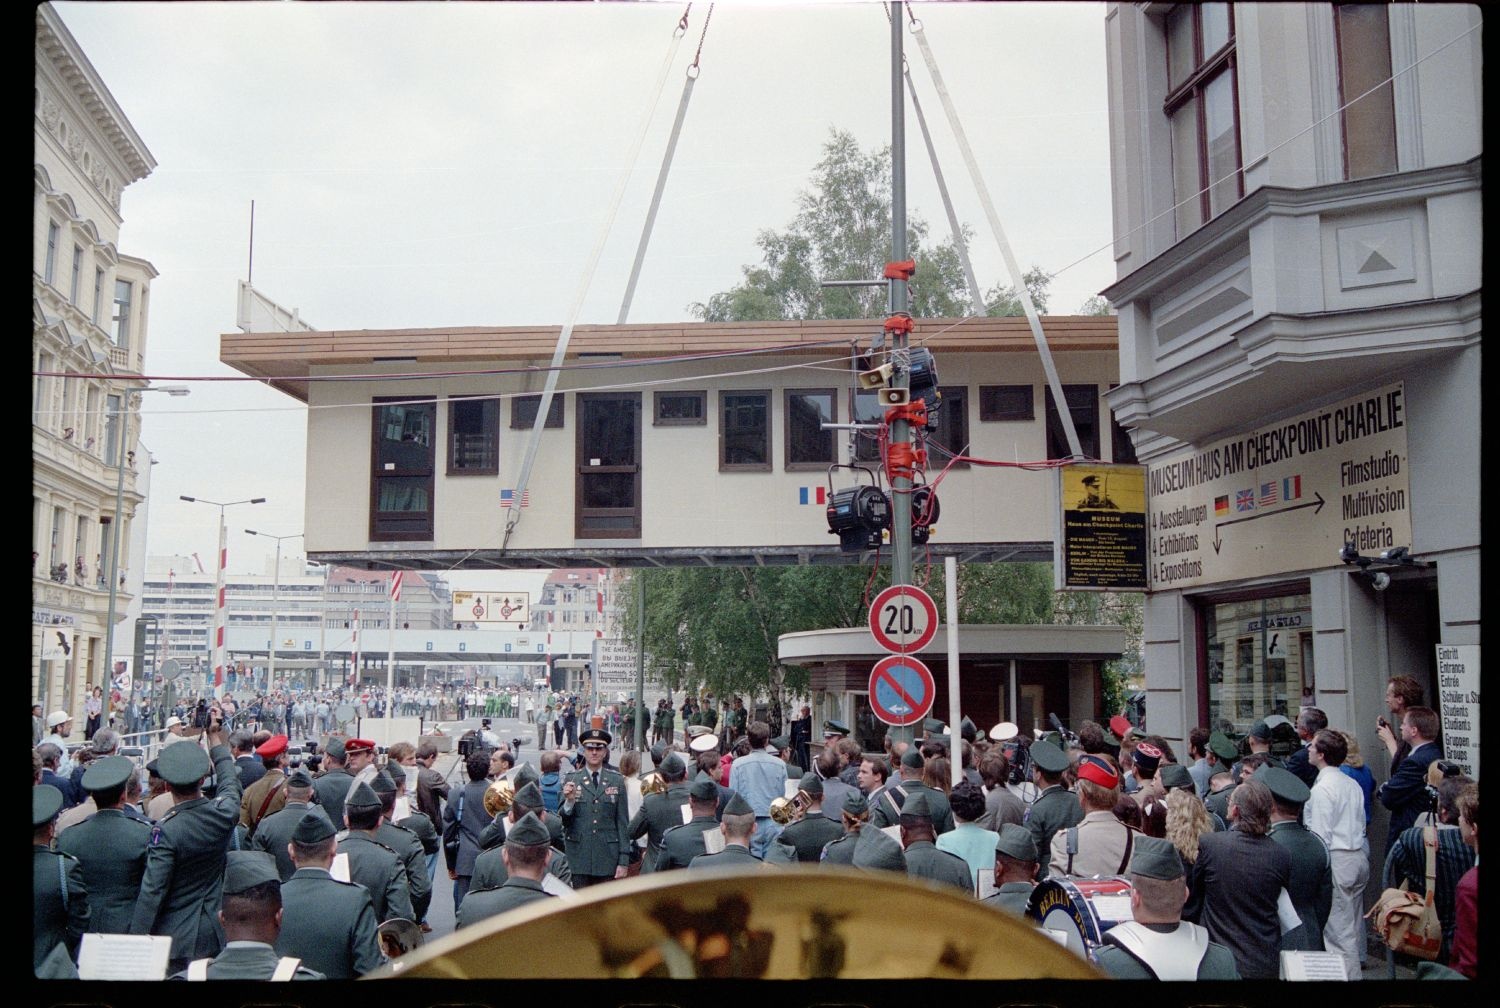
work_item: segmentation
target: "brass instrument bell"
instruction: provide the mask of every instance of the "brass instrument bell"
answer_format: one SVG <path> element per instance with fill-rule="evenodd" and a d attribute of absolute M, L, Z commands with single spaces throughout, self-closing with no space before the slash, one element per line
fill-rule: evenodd
<path fill-rule="evenodd" d="M 656 771 L 651 771 L 641 777 L 641 790 L 643 796 L 665 792 L 668 788 L 667 783 L 662 775 Z"/>
<path fill-rule="evenodd" d="M 769 813 L 774 822 L 784 827 L 803 818 L 807 801 L 805 792 L 799 791 L 795 797 L 791 798 L 782 797 L 774 799 L 771 803 Z"/>
<path fill-rule="evenodd" d="M 484 794 L 483 803 L 487 815 L 492 817 L 508 812 L 514 799 L 515 787 L 511 780 L 504 778 L 500 778 L 490 784 Z"/>

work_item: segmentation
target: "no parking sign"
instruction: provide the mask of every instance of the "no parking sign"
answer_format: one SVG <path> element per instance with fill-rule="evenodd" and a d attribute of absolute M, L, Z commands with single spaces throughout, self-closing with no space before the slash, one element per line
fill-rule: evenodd
<path fill-rule="evenodd" d="M 916 658 L 904 655 L 890 655 L 878 661 L 872 670 L 869 682 L 869 697 L 872 712 L 883 722 L 894 727 L 910 726 L 926 718 L 932 707 L 935 694 L 935 684 L 930 671 L 925 664 Z"/>

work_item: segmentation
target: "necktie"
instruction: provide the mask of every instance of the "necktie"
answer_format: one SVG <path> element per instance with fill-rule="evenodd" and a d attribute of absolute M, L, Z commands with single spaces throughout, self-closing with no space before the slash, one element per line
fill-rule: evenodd
<path fill-rule="evenodd" d="M 600 783 L 598 771 L 592 772 L 592 778 L 593 786 L 597 789 Z"/>

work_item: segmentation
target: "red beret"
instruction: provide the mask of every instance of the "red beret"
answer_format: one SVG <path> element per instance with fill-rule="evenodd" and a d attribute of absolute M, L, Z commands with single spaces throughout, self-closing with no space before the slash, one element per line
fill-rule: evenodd
<path fill-rule="evenodd" d="M 347 739 L 344 743 L 344 749 L 346 754 L 368 751 L 373 752 L 376 747 L 374 740 L 356 739 Z"/>
<path fill-rule="evenodd" d="M 273 757 L 278 756 L 285 752 L 288 746 L 288 736 L 279 734 L 274 736 L 255 749 L 255 755 L 262 757 Z"/>
<path fill-rule="evenodd" d="M 1122 715 L 1116 715 L 1110 718 L 1109 725 L 1110 729 L 1116 736 L 1122 740 L 1129 734 L 1133 727 L 1127 718 Z"/>
<path fill-rule="evenodd" d="M 1078 777 L 1083 780 L 1088 780 L 1102 787 L 1112 789 L 1118 786 L 1119 780 L 1118 775 L 1107 761 L 1095 755 L 1087 754 L 1079 758 Z"/>

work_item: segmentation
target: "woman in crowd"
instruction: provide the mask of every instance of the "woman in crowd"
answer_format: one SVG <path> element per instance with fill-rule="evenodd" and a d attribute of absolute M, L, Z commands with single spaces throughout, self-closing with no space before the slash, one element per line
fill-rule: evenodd
<path fill-rule="evenodd" d="M 84 740 L 91 740 L 94 734 L 100 728 L 103 707 L 102 688 L 96 685 L 85 701 L 85 710 L 86 718 Z"/>

